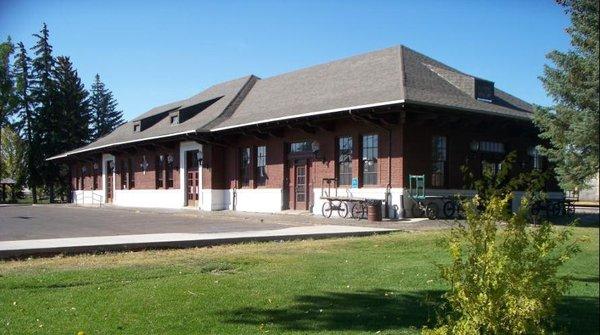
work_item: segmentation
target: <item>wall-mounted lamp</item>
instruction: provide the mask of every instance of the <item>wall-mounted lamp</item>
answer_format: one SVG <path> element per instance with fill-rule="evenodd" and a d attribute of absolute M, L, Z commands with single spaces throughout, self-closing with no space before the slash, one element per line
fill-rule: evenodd
<path fill-rule="evenodd" d="M 311 146 L 312 151 L 315 156 L 317 156 L 320 151 L 320 146 L 318 142 L 316 141 L 312 141 Z"/>
<path fill-rule="evenodd" d="M 479 150 L 480 142 L 478 141 L 473 141 L 470 143 L 470 147 L 471 151 L 476 152 Z"/>
<path fill-rule="evenodd" d="M 203 151 L 197 151 L 196 156 L 196 157 L 198 161 L 199 166 L 202 166 L 203 164 L 204 159 L 203 158 Z"/>
<path fill-rule="evenodd" d="M 99 163 L 93 163 L 93 167 L 94 171 L 97 171 L 99 167 L 98 164 Z"/>
<path fill-rule="evenodd" d="M 144 175 L 145 175 L 149 165 L 146 159 L 146 157 L 147 156 L 143 155 L 142 162 L 140 165 L 140 167 L 142 170 Z"/>

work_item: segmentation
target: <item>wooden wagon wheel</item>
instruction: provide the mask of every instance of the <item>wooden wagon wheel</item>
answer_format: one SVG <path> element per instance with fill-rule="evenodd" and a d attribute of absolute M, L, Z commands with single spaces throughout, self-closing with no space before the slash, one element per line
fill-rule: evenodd
<path fill-rule="evenodd" d="M 348 214 L 348 207 L 346 202 L 339 201 L 339 205 L 336 205 L 338 214 L 341 218 L 346 218 Z"/>
<path fill-rule="evenodd" d="M 365 207 L 363 203 L 361 202 L 355 202 L 353 205 L 351 214 L 352 218 L 359 220 L 365 217 Z"/>
<path fill-rule="evenodd" d="M 332 204 L 330 200 L 327 201 L 322 204 L 322 213 L 323 217 L 328 218 L 330 218 L 332 213 Z"/>

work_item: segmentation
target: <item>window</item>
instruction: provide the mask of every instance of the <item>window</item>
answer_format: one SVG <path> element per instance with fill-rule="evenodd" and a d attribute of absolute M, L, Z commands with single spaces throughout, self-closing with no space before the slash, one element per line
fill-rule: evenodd
<path fill-rule="evenodd" d="M 378 135 L 363 135 L 362 142 L 362 169 L 363 185 L 377 185 L 378 181 L 378 166 L 377 162 L 378 156 Z"/>
<path fill-rule="evenodd" d="M 98 177 L 99 173 L 98 169 L 98 165 L 97 163 L 93 163 L 92 165 L 93 177 L 93 189 L 96 190 L 98 189 Z"/>
<path fill-rule="evenodd" d="M 170 118 L 170 124 L 173 125 L 179 124 L 179 116 L 177 115 L 171 115 Z"/>
<path fill-rule="evenodd" d="M 249 147 L 245 148 L 242 148 L 240 152 L 240 169 L 239 178 L 240 176 L 239 182 L 241 187 L 244 186 L 249 186 L 250 178 L 250 169 L 251 151 Z"/>
<path fill-rule="evenodd" d="M 164 175 L 163 177 L 164 169 L 164 162 L 165 160 L 164 155 L 158 155 L 156 158 L 155 166 L 156 184 L 156 188 L 160 188 L 164 187 Z"/>
<path fill-rule="evenodd" d="M 496 162 L 482 161 L 482 175 L 485 176 L 490 177 L 494 176 L 499 172 L 501 168 L 501 164 L 500 162 Z"/>
<path fill-rule="evenodd" d="M 75 181 L 75 185 L 74 185 L 76 190 L 79 190 L 80 188 L 80 171 L 77 167 L 74 169 Z"/>
<path fill-rule="evenodd" d="M 434 136 L 432 142 L 432 164 L 431 187 L 442 187 L 446 186 L 445 181 L 446 170 L 447 152 L 447 141 L 446 137 L 442 136 Z"/>
<path fill-rule="evenodd" d="M 85 188 L 85 179 L 87 170 L 85 166 L 82 166 L 81 169 L 81 190 L 84 190 Z"/>
<path fill-rule="evenodd" d="M 351 185 L 352 179 L 352 167 L 353 145 L 353 141 L 351 135 L 346 137 L 340 137 L 338 140 L 338 185 Z"/>
<path fill-rule="evenodd" d="M 169 153 L 166 158 L 166 173 L 165 171 L 166 177 L 166 188 L 173 188 L 174 184 L 173 176 L 174 160 L 173 156 Z"/>
<path fill-rule="evenodd" d="M 129 169 L 128 162 L 124 160 L 122 160 L 121 163 L 121 168 L 120 172 L 121 180 L 121 189 L 127 189 L 128 187 Z"/>
<path fill-rule="evenodd" d="M 134 189 L 135 187 L 135 162 L 130 157 L 128 160 L 129 173 L 128 174 L 129 178 L 128 182 L 129 186 L 129 189 Z"/>
<path fill-rule="evenodd" d="M 483 141 L 473 141 L 470 145 L 472 151 L 479 152 L 494 153 L 498 153 L 502 154 L 505 153 L 505 148 L 504 143 L 497 142 Z"/>
<path fill-rule="evenodd" d="M 308 141 L 304 141 L 300 142 L 297 142 L 291 143 L 290 148 L 290 152 L 293 153 L 301 153 L 312 152 L 312 142 Z"/>
<path fill-rule="evenodd" d="M 266 146 L 258 146 L 256 149 L 256 186 L 265 186 L 268 178 L 266 171 Z"/>
<path fill-rule="evenodd" d="M 531 158 L 531 165 L 533 169 L 540 170 L 542 169 L 542 157 L 536 147 L 530 147 L 528 151 L 528 153 Z"/>
<path fill-rule="evenodd" d="M 134 123 L 133 127 L 133 131 L 135 132 L 139 132 L 141 129 L 141 123 Z"/>

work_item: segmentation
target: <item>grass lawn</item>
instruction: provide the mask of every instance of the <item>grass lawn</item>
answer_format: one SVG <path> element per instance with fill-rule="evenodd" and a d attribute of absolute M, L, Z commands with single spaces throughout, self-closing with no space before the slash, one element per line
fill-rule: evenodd
<path fill-rule="evenodd" d="M 435 264 L 447 260 L 444 250 L 437 243 L 443 232 L 399 233 L 371 237 L 277 243 L 260 243 L 199 249 L 173 250 L 91 255 L 9 262 L 0 262 L 0 334 L 75 334 L 81 330 L 88 334 L 254 334 L 258 333 L 335 334 L 359 333 L 406 334 L 418 333 L 418 329 L 434 320 L 434 308 L 446 286 L 439 280 Z M 599 333 L 599 283 L 598 227 L 576 229 L 576 237 L 582 239 L 583 251 L 563 271 L 574 278 L 574 286 L 559 308 L 558 327 L 568 333 L 595 334 Z"/>

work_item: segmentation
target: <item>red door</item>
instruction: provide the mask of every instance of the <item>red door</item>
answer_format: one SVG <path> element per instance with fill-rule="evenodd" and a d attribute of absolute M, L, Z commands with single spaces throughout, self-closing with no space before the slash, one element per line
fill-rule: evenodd
<path fill-rule="evenodd" d="M 106 203 L 112 203 L 113 201 L 113 187 L 114 183 L 113 180 L 114 166 L 114 162 L 111 160 L 106 162 Z"/>
<path fill-rule="evenodd" d="M 194 207 L 198 207 L 199 191 L 199 167 L 198 160 L 197 156 L 198 150 L 193 151 L 186 151 L 186 167 L 187 179 L 186 183 L 187 195 L 187 206 Z"/>

